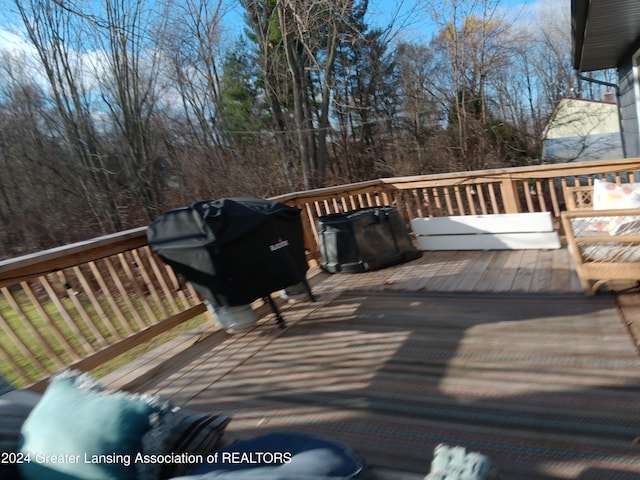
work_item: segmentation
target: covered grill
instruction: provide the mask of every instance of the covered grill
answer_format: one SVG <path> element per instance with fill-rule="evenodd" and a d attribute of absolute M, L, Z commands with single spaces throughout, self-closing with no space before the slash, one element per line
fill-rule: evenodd
<path fill-rule="evenodd" d="M 203 201 L 187 206 L 168 211 L 148 226 L 147 235 L 152 250 L 156 253 L 179 274 L 192 284 L 199 294 L 213 306 L 230 307 L 249 304 L 260 297 L 268 300 L 281 324 L 283 320 L 269 293 L 303 282 L 309 296 L 313 299 L 306 277 L 308 268 L 304 246 L 300 210 L 287 205 L 259 198 L 224 198 L 216 200 Z"/>

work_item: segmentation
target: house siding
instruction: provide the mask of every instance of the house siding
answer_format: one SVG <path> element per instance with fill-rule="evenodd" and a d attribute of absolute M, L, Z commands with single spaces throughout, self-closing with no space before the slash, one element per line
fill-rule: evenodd
<path fill-rule="evenodd" d="M 623 157 L 623 153 L 621 145 L 619 132 L 614 133 L 592 134 L 587 137 L 582 136 L 578 136 L 559 138 L 547 138 L 543 140 L 543 152 L 542 157 L 546 162 L 553 163 L 577 161 L 619 159 Z"/>
<path fill-rule="evenodd" d="M 628 62 L 618 68 L 618 80 L 620 91 L 620 108 L 623 124 L 625 148 L 627 157 L 640 157 L 640 131 L 638 123 L 638 106 L 637 104 L 640 100 L 635 98 L 633 67 L 631 57 Z"/>
<path fill-rule="evenodd" d="M 581 99 L 565 98 L 558 102 L 545 129 L 542 148 L 542 159 L 547 162 L 558 162 L 615 159 L 624 157 L 619 125 L 617 104 L 613 103 L 601 102 Z"/>

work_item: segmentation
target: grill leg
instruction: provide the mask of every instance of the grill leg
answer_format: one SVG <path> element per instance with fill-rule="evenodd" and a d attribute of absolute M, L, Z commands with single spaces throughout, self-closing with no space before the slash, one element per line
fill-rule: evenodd
<path fill-rule="evenodd" d="M 305 288 L 309 297 L 309 298 L 312 302 L 316 302 L 316 299 L 312 292 L 310 285 L 306 277 L 306 276 L 304 277 L 302 281 Z"/>
<path fill-rule="evenodd" d="M 279 309 L 275 302 L 271 296 L 272 295 L 268 295 L 264 298 L 270 305 L 274 314 L 275 314 L 277 323 L 278 325 L 281 329 L 285 329 L 287 327 L 286 323 L 283 318 Z"/>

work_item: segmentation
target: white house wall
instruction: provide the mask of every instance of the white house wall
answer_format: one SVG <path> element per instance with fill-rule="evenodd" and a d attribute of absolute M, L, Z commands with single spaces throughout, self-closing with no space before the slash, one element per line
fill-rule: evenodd
<path fill-rule="evenodd" d="M 624 158 L 623 151 L 619 133 L 603 133 L 586 137 L 582 136 L 576 136 L 543 140 L 543 158 L 547 161 L 553 163 L 571 161 L 603 160 Z"/>
<path fill-rule="evenodd" d="M 543 142 L 543 160 L 550 162 L 562 162 L 580 160 L 616 159 L 624 157 L 620 134 L 618 113 L 616 104 L 578 99 L 564 99 L 559 102 L 545 131 Z"/>

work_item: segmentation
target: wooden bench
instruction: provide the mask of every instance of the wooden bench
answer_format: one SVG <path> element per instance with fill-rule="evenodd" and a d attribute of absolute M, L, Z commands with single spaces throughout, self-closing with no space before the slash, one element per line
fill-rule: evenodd
<path fill-rule="evenodd" d="M 525 249 L 553 249 L 560 248 L 560 242 L 549 211 L 529 213 L 455 216 L 427 218 L 416 218 L 411 221 L 412 230 L 416 237 L 418 248 L 422 250 L 486 250 Z"/>
<path fill-rule="evenodd" d="M 604 283 L 616 281 L 632 282 L 637 283 L 640 279 L 640 209 L 593 210 L 593 186 L 577 186 L 564 188 L 567 211 L 561 213 L 561 220 L 567 243 L 580 281 L 587 294 L 594 295 Z"/>

